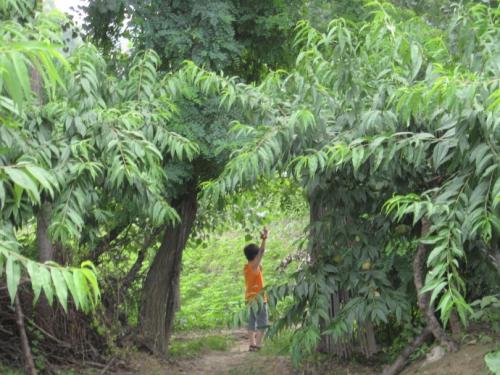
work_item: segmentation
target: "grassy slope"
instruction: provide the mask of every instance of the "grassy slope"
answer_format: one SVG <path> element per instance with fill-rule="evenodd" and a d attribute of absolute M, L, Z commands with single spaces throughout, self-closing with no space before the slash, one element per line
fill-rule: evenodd
<path fill-rule="evenodd" d="M 184 251 L 181 279 L 181 308 L 176 318 L 176 329 L 180 330 L 220 328 L 233 320 L 234 315 L 243 309 L 244 283 L 242 271 L 246 260 L 243 254 L 243 248 L 246 243 L 243 231 L 239 232 L 233 231 L 211 238 L 205 246 L 196 246 L 192 244 Z M 265 284 L 269 285 L 286 280 L 288 274 L 293 271 L 295 265 L 290 265 L 285 272 L 275 270 L 282 259 L 297 249 L 295 243 L 303 233 L 304 221 L 284 219 L 269 225 L 270 235 L 263 263 Z M 259 238 L 256 232 L 255 241 Z"/>

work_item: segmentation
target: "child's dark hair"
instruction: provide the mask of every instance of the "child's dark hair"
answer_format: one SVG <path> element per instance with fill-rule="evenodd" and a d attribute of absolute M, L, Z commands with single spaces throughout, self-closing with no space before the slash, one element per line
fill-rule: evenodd
<path fill-rule="evenodd" d="M 248 261 L 252 261 L 258 254 L 260 249 L 256 244 L 252 243 L 247 245 L 244 247 L 244 253 Z"/>

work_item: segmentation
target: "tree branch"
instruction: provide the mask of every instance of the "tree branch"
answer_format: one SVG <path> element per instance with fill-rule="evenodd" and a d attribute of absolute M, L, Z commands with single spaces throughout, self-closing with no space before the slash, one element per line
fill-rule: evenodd
<path fill-rule="evenodd" d="M 24 321 L 24 316 L 19 297 L 18 293 L 15 298 L 16 322 L 19 330 L 21 341 L 22 350 L 24 358 L 25 367 L 27 372 L 31 375 L 37 375 L 37 371 L 34 362 L 25 328 Z"/>
<path fill-rule="evenodd" d="M 122 285 L 122 289 L 128 289 L 130 285 L 135 279 L 141 267 L 145 257 L 147 250 L 156 239 L 157 236 L 160 232 L 160 228 L 156 228 L 151 234 L 145 236 L 142 248 L 139 252 L 136 260 L 131 268 L 123 280 Z"/>

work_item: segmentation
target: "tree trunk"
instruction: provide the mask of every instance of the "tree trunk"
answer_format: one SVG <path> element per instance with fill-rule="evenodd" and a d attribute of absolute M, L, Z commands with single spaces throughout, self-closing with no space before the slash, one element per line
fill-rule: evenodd
<path fill-rule="evenodd" d="M 316 191 L 309 196 L 310 210 L 310 223 L 311 229 L 309 234 L 311 243 L 311 258 L 313 262 L 321 260 L 322 249 L 325 245 L 325 239 L 324 232 L 329 229 L 324 227 L 324 222 L 328 207 L 325 206 L 321 191 Z M 354 344 L 352 336 L 344 337 L 336 342 L 333 342 L 331 335 L 322 335 L 317 350 L 320 352 L 334 354 L 341 358 L 347 359 L 352 356 L 354 349 Z M 330 301 L 329 315 L 332 319 L 339 314 L 342 307 L 350 298 L 349 292 L 345 290 L 339 290 L 330 295 Z M 325 330 L 327 323 L 324 319 L 320 319 L 320 329 Z"/>
<path fill-rule="evenodd" d="M 457 340 L 461 335 L 461 326 L 459 318 L 455 309 L 451 311 L 449 322 L 450 322 L 450 328 L 452 333 L 452 337 Z"/>
<path fill-rule="evenodd" d="M 444 331 L 434 313 L 434 306 L 430 302 L 430 292 L 424 293 L 420 293 L 420 291 L 424 285 L 424 274 L 423 270 L 427 259 L 427 249 L 425 245 L 420 244 L 417 250 L 413 265 L 414 277 L 414 283 L 416 288 L 418 305 L 426 318 L 427 325 L 436 339 L 451 352 L 456 352 L 458 349 L 458 344 L 451 338 Z M 421 238 L 425 237 L 429 230 L 429 223 L 426 219 L 422 219 Z"/>
<path fill-rule="evenodd" d="M 155 354 L 161 357 L 166 357 L 168 344 L 172 331 L 173 322 L 179 298 L 179 280 L 182 257 L 182 253 L 192 228 L 197 212 L 197 192 L 193 190 L 188 193 L 174 206 L 179 214 L 181 222 L 175 226 L 166 229 L 162 242 L 150 268 L 143 286 L 140 319 L 140 342 Z"/>
<path fill-rule="evenodd" d="M 38 258 L 40 262 L 42 262 L 54 260 L 54 250 L 50 239 L 48 235 L 48 228 L 50 224 L 50 220 L 51 212 L 52 208 L 50 203 L 44 202 L 41 206 L 37 216 L 37 224 L 36 237 L 38 253 Z"/>
<path fill-rule="evenodd" d="M 373 325 L 371 321 L 367 321 L 363 323 L 360 322 L 359 326 L 359 330 L 358 337 L 362 352 L 366 358 L 370 358 L 378 351 L 378 347 L 376 342 L 375 333 Z"/>
<path fill-rule="evenodd" d="M 38 213 L 37 218 L 36 238 L 38 254 L 38 259 L 40 262 L 53 261 L 55 256 L 52 244 L 48 234 L 48 228 L 50 224 L 50 220 L 52 208 L 51 204 L 47 202 L 43 202 Z M 54 333 L 53 324 L 53 310 L 49 304 L 44 294 L 42 294 L 36 307 L 36 321 L 44 330 L 50 333 Z"/>

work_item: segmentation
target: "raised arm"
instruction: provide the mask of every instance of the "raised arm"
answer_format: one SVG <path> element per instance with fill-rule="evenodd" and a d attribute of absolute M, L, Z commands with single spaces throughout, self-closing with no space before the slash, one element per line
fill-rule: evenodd
<path fill-rule="evenodd" d="M 267 228 L 264 227 L 263 231 L 261 234 L 261 239 L 262 241 L 260 247 L 259 252 L 255 259 L 252 263 L 252 269 L 255 271 L 259 270 L 258 269 L 261 264 L 262 260 L 265 250 L 266 241 L 268 237 L 268 232 Z"/>

